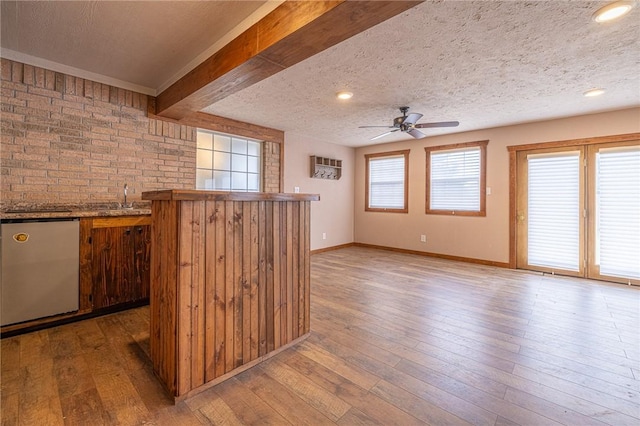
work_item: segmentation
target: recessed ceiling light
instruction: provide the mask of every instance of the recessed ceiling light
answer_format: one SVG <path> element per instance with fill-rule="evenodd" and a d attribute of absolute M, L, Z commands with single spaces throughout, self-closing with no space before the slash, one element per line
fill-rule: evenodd
<path fill-rule="evenodd" d="M 592 97 L 599 96 L 605 93 L 605 90 L 601 88 L 594 88 L 584 92 L 584 96 L 587 97 Z"/>
<path fill-rule="evenodd" d="M 633 1 L 624 0 L 620 0 L 607 5 L 601 8 L 593 14 L 593 20 L 599 23 L 603 22 L 607 22 L 613 20 L 622 16 L 628 13 L 632 9 L 634 5 Z"/>
<path fill-rule="evenodd" d="M 351 92 L 345 91 L 341 91 L 337 93 L 337 95 L 338 99 L 345 100 L 349 99 L 353 97 L 353 93 Z"/>

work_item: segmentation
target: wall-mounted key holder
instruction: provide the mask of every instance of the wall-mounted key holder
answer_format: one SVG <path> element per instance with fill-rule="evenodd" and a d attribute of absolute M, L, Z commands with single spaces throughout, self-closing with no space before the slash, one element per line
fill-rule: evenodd
<path fill-rule="evenodd" d="M 342 160 L 339 160 L 316 156 L 310 156 L 310 177 L 314 178 L 336 180 L 340 179 L 342 174 Z"/>

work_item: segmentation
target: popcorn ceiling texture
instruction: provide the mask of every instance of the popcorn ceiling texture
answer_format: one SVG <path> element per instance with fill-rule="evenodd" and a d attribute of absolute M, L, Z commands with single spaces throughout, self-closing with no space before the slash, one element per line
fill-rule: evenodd
<path fill-rule="evenodd" d="M 1 121 L 1 208 L 18 205 L 122 202 L 124 183 L 129 185 L 128 201 L 139 201 L 143 191 L 163 189 L 193 189 L 195 184 L 196 150 L 196 128 L 148 117 L 147 112 L 148 97 L 142 94 L 39 68 L 2 58 L 1 67 L 2 112 Z M 280 167 L 280 146 L 264 146 L 265 191 L 278 192 Z"/>
<path fill-rule="evenodd" d="M 182 70 L 189 62 L 215 44 L 264 3 L 263 1 L 141 1 L 118 1 L 85 0 L 81 1 L 0 1 L 1 10 L 2 48 L 25 53 L 36 57 L 133 84 L 138 87 L 127 88 L 155 96 L 160 85 L 166 84 Z M 105 83 L 119 85 L 114 81 L 99 80 Z M 18 57 L 4 56 L 19 61 Z"/>
<path fill-rule="evenodd" d="M 424 114 L 420 122 L 459 120 L 458 128 L 427 129 L 423 132 L 429 136 L 482 129 L 634 107 L 640 104 L 640 8 L 636 7 L 630 15 L 613 24 L 597 25 L 590 19 L 593 12 L 607 2 L 595 1 L 435 1 L 429 0 L 277 74 L 208 107 L 204 111 L 243 121 L 250 117 L 253 123 L 280 129 L 290 134 L 311 135 L 342 145 L 357 146 L 411 139 L 400 131 L 371 143 L 370 138 L 382 133 L 385 129 L 358 129 L 360 125 L 388 125 L 400 114 L 398 107 L 408 105 L 412 111 Z M 581 93 L 593 87 L 605 87 L 608 93 L 598 98 L 584 98 Z M 347 102 L 336 100 L 335 93 L 341 90 L 353 91 L 354 97 Z"/>

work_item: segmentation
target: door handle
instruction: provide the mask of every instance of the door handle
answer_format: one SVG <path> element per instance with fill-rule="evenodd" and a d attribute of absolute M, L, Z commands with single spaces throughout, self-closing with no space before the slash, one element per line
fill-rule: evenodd
<path fill-rule="evenodd" d="M 517 216 L 517 221 L 522 222 L 524 222 L 525 218 L 525 215 L 522 213 L 518 213 Z"/>

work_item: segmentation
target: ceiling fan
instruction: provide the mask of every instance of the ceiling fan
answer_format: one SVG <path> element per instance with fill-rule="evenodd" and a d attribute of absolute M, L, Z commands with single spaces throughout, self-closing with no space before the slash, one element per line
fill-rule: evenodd
<path fill-rule="evenodd" d="M 424 137 L 427 135 L 416 129 L 425 128 L 450 127 L 457 127 L 460 123 L 457 121 L 422 123 L 416 124 L 416 122 L 424 115 L 419 113 L 411 113 L 407 115 L 409 108 L 410 107 L 404 106 L 399 108 L 402 114 L 402 117 L 396 117 L 393 121 L 393 125 L 389 126 L 359 126 L 359 128 L 387 128 L 394 129 L 369 139 L 372 140 L 376 140 L 394 132 L 401 131 L 409 134 L 413 137 L 419 139 Z"/>

